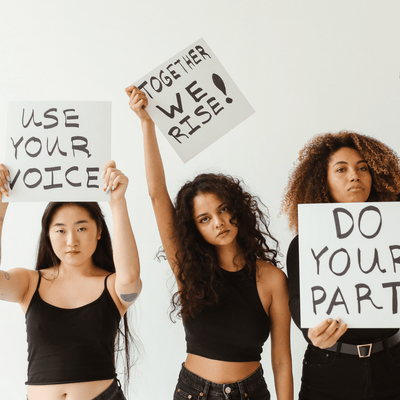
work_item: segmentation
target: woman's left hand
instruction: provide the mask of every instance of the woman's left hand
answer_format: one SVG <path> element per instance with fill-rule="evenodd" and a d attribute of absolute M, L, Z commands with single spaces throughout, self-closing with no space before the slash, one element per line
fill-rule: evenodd
<path fill-rule="evenodd" d="M 103 191 L 108 192 L 106 191 L 111 191 L 111 201 L 115 200 L 119 200 L 123 199 L 129 182 L 128 177 L 121 172 L 121 171 L 117 169 L 115 161 L 111 160 L 105 165 L 104 170 L 103 179 L 104 177 L 104 182 Z"/>

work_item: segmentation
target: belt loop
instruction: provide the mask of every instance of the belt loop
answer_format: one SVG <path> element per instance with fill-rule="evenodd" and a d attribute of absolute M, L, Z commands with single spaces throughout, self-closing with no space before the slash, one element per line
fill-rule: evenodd
<path fill-rule="evenodd" d="M 239 390 L 241 397 L 240 395 L 240 400 L 247 400 L 246 397 L 247 397 L 243 383 L 240 381 L 241 382 L 237 382 Z"/>
<path fill-rule="evenodd" d="M 206 381 L 205 384 L 203 391 L 200 393 L 198 399 L 201 400 L 206 400 L 208 398 L 208 394 L 210 387 L 210 382 L 208 381 Z"/>
<path fill-rule="evenodd" d="M 337 342 L 337 347 L 335 356 L 338 357 L 340 356 L 341 346 L 342 348 L 342 342 Z"/>

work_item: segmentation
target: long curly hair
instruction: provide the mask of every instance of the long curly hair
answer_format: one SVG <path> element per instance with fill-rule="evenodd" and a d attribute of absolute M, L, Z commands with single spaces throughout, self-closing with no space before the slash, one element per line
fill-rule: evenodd
<path fill-rule="evenodd" d="M 93 264 L 102 269 L 111 273 L 115 272 L 115 265 L 113 259 L 113 255 L 111 239 L 104 216 L 100 207 L 97 202 L 50 202 L 47 206 L 42 217 L 42 228 L 39 240 L 37 261 L 35 269 L 41 270 L 60 265 L 60 260 L 55 254 L 50 241 L 49 232 L 49 228 L 54 215 L 61 208 L 67 206 L 77 206 L 85 209 L 96 223 L 97 228 L 101 230 L 101 236 L 98 241 L 96 249 L 92 256 Z M 126 386 L 129 382 L 130 375 L 131 359 L 130 349 L 133 338 L 129 329 L 129 325 L 127 313 L 123 315 L 123 324 L 121 323 L 117 332 L 114 348 L 114 357 L 124 350 L 125 356 L 125 366 Z M 124 343 L 123 347 L 121 344 L 122 340 Z"/>
<path fill-rule="evenodd" d="M 250 275 L 256 272 L 256 261 L 261 259 L 277 266 L 278 242 L 271 234 L 268 227 L 269 223 L 268 214 L 261 211 L 259 205 L 265 207 L 258 197 L 253 196 L 243 189 L 240 180 L 227 175 L 210 173 L 199 175 L 192 181 L 186 183 L 179 191 L 175 202 L 174 223 L 174 237 L 179 247 L 176 255 L 177 267 L 177 279 L 179 283 L 178 291 L 172 296 L 172 307 L 171 316 L 175 312 L 184 319 L 192 317 L 201 311 L 203 307 L 212 305 L 218 301 L 218 287 L 220 283 L 221 273 L 216 248 L 205 240 L 197 229 L 193 215 L 194 199 L 198 194 L 215 194 L 221 201 L 225 202 L 231 214 L 230 222 L 238 227 L 237 242 L 246 263 L 245 267 Z"/>
<path fill-rule="evenodd" d="M 337 133 L 329 133 L 317 135 L 307 142 L 303 149 L 299 153 L 299 157 L 290 175 L 288 183 L 283 196 L 282 211 L 288 215 L 290 229 L 298 232 L 298 213 L 297 208 L 298 204 L 317 203 L 329 203 L 333 201 L 328 189 L 327 174 L 327 168 L 331 155 L 343 147 L 347 147 L 357 150 L 363 158 L 367 162 L 372 179 L 372 185 L 370 195 L 367 201 L 395 201 L 400 193 L 400 160 L 396 152 L 381 142 L 371 137 L 353 132 L 344 130 Z"/>

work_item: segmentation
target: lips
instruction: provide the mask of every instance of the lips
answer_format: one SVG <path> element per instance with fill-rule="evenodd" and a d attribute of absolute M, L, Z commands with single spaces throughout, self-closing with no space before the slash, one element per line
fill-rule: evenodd
<path fill-rule="evenodd" d="M 218 237 L 222 235 L 224 235 L 224 234 L 229 232 L 229 230 L 223 230 L 225 231 L 221 231 L 217 236 Z"/>
<path fill-rule="evenodd" d="M 349 188 L 348 191 L 361 191 L 365 190 L 364 187 L 360 186 L 353 186 Z"/>

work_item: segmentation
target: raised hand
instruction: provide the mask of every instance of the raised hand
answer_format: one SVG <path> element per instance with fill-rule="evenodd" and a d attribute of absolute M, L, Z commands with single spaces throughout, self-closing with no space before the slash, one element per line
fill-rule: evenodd
<path fill-rule="evenodd" d="M 103 179 L 104 177 L 104 182 L 103 191 L 111 191 L 111 202 L 120 200 L 124 198 L 125 194 L 128 184 L 129 180 L 127 176 L 123 174 L 120 170 L 117 169 L 115 161 L 111 160 L 105 165 L 104 170 Z"/>
<path fill-rule="evenodd" d="M 129 105 L 131 109 L 135 112 L 142 122 L 147 120 L 151 121 L 151 118 L 145 109 L 148 104 L 148 100 L 144 92 L 140 90 L 134 86 L 130 86 L 124 90 L 129 97 Z"/>

